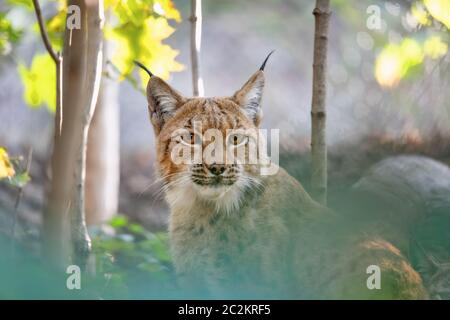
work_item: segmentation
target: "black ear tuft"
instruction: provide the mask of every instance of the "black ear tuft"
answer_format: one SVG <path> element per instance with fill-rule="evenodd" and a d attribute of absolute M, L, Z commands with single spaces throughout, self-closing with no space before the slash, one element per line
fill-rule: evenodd
<path fill-rule="evenodd" d="M 155 75 L 150 71 L 149 70 L 149 69 L 143 65 L 143 64 L 136 60 L 133 60 L 133 61 L 137 66 L 141 68 L 148 73 L 150 77 L 152 77 Z"/>
<path fill-rule="evenodd" d="M 274 50 L 272 50 L 268 55 L 261 66 L 259 70 L 264 71 L 266 64 L 271 55 L 276 51 Z"/>
<path fill-rule="evenodd" d="M 249 80 L 245 83 L 243 87 L 234 94 L 232 98 L 241 108 L 245 115 L 254 122 L 257 127 L 260 122 L 262 114 L 261 106 L 261 102 L 263 91 L 265 79 L 264 78 L 264 71 L 259 70 L 251 76 Z"/>

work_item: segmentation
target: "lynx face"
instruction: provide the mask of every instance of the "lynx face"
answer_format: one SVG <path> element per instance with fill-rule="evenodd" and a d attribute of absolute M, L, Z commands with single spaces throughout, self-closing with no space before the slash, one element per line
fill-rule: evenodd
<path fill-rule="evenodd" d="M 221 98 L 184 98 L 160 78 L 151 76 L 147 89 L 150 117 L 157 139 L 157 166 L 164 185 L 164 190 L 171 206 L 179 204 L 185 206 L 197 200 L 212 204 L 218 210 L 230 211 L 238 208 L 246 191 L 252 188 L 258 188 L 260 184 L 258 177 L 258 164 L 253 162 L 238 161 L 237 154 L 244 155 L 245 159 L 249 160 L 249 152 L 254 152 L 257 145 L 255 134 L 262 118 L 260 105 L 264 82 L 264 74 L 262 69 L 254 74 L 241 89 L 231 97 Z"/>

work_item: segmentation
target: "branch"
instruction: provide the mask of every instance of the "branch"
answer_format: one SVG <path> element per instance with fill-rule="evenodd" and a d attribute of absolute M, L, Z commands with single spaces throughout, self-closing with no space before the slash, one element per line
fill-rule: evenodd
<path fill-rule="evenodd" d="M 311 135 L 311 156 L 312 160 L 311 173 L 311 187 L 314 198 L 322 204 L 326 204 L 327 192 L 327 156 L 326 133 L 326 104 L 327 82 L 326 84 L 328 34 L 330 13 L 330 0 L 316 0 L 316 6 L 313 12 L 315 19 L 314 54 L 313 71 L 313 86 L 311 116 L 312 120 Z"/>
<path fill-rule="evenodd" d="M 38 0 L 33 0 L 33 2 L 39 26 L 42 39 L 47 50 L 50 55 L 56 64 L 59 60 L 57 53 L 54 50 L 50 42 L 47 32 L 45 28 L 44 20 L 43 19 L 41 9 Z"/>
<path fill-rule="evenodd" d="M 121 71 L 111 60 L 107 60 L 105 64 L 106 64 L 106 67 L 109 66 L 113 69 L 114 73 L 115 71 L 119 76 L 123 77 L 132 85 L 134 89 L 138 91 L 145 96 L 146 96 L 146 94 L 145 90 L 140 87 L 138 80 L 135 79 L 132 74 L 126 74 Z M 117 78 L 113 78 L 113 77 L 107 69 L 104 73 L 104 75 L 110 79 L 115 80 L 117 80 Z"/>
<path fill-rule="evenodd" d="M 71 211 L 71 236 L 73 247 L 73 261 L 83 269 L 87 267 L 87 260 L 91 251 L 91 240 L 89 236 L 86 224 L 85 209 L 85 193 L 86 163 L 88 132 L 97 102 L 100 87 L 103 63 L 103 32 L 104 16 L 102 0 L 96 0 L 94 1 L 86 1 L 87 29 L 88 35 L 85 41 L 82 45 L 85 46 L 84 52 L 87 63 L 83 78 L 81 83 L 84 96 L 82 100 L 81 110 L 79 114 L 80 118 L 76 120 L 81 124 L 81 136 L 78 142 L 77 151 L 77 156 L 74 169 L 75 186 L 72 196 L 74 206 Z"/>

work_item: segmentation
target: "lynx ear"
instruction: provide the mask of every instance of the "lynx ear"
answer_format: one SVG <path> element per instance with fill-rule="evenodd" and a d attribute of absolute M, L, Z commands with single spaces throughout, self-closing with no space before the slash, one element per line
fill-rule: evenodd
<path fill-rule="evenodd" d="M 149 74 L 150 79 L 147 85 L 147 96 L 150 119 L 154 127 L 155 133 L 158 134 L 165 123 L 174 115 L 176 111 L 186 100 L 180 94 L 164 81 L 158 77 L 154 76 L 143 64 L 135 60 L 134 63 Z"/>
<path fill-rule="evenodd" d="M 234 94 L 233 98 L 242 109 L 249 119 L 250 119 L 254 122 L 256 126 L 259 126 L 262 116 L 261 101 L 265 82 L 264 71 L 265 66 L 269 58 L 274 51 L 272 51 L 266 58 L 263 63 L 259 70 L 251 76 L 249 80 L 245 83 L 243 87 Z"/>
<path fill-rule="evenodd" d="M 250 119 L 258 126 L 261 120 L 262 115 L 261 102 L 265 80 L 263 71 L 259 70 L 251 76 L 249 80 L 245 83 L 243 87 L 234 94 L 233 98 L 236 102 L 242 109 L 245 115 Z"/>
<path fill-rule="evenodd" d="M 158 77 L 151 77 L 147 86 L 147 95 L 150 117 L 152 123 L 155 129 L 156 134 L 158 134 L 163 126 L 175 113 L 180 106 L 184 103 L 185 99 L 175 90 L 171 88 L 168 84 Z"/>

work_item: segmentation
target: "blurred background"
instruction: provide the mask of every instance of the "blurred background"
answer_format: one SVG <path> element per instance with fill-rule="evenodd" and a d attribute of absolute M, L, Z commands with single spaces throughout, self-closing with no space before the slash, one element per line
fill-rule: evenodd
<path fill-rule="evenodd" d="M 450 57 L 448 50 L 450 39 L 450 2 L 446 0 L 378 1 L 358 0 L 333 0 L 328 53 L 328 125 L 330 205 L 334 204 L 339 195 L 339 190 L 353 184 L 369 166 L 388 155 L 399 154 L 425 154 L 450 165 Z M 263 100 L 264 118 L 262 128 L 280 128 L 281 164 L 308 188 L 309 182 L 310 119 L 314 25 L 314 1 L 233 0 L 221 1 L 203 0 L 202 44 L 200 61 L 206 96 L 231 96 L 259 67 L 268 52 L 276 50 L 266 68 L 266 86 Z M 119 188 L 118 198 L 107 203 L 117 203 L 93 220 L 92 226 L 112 218 L 119 227 L 131 222 L 155 232 L 165 230 L 168 212 L 154 175 L 155 148 L 153 131 L 148 119 L 146 98 L 141 89 L 148 79 L 132 67 L 130 53 L 126 51 L 131 42 L 145 47 L 148 35 L 156 45 L 135 55 L 149 66 L 152 72 L 163 77 L 185 96 L 192 96 L 190 61 L 190 2 L 181 0 L 168 1 L 152 1 L 152 13 L 159 23 L 138 29 L 136 39 L 125 39 L 126 27 L 122 20 L 125 13 L 118 12 L 121 7 L 108 8 L 112 28 L 106 28 L 109 57 L 106 77 L 109 81 L 105 109 L 112 123 L 116 123 L 105 136 L 112 151 L 102 162 L 120 168 L 120 179 L 112 178 L 106 182 L 110 186 Z M 54 106 L 51 101 L 52 92 L 48 93 L 40 87 L 50 76 L 47 62 L 35 59 L 46 55 L 29 1 L 1 0 L 0 5 L 0 144 L 21 170 L 25 172 L 28 152 L 33 150 L 28 183 L 24 185 L 19 210 L 15 209 L 18 182 L 14 185 L 0 181 L 0 226 L 4 233 L 9 233 L 13 212 L 17 211 L 17 222 L 14 236 L 32 247 L 40 236 L 40 228 L 49 180 L 49 168 L 54 132 Z M 56 47 L 61 17 L 61 1 L 42 1 L 42 7 Z M 139 38 L 139 29 L 145 38 Z"/>

